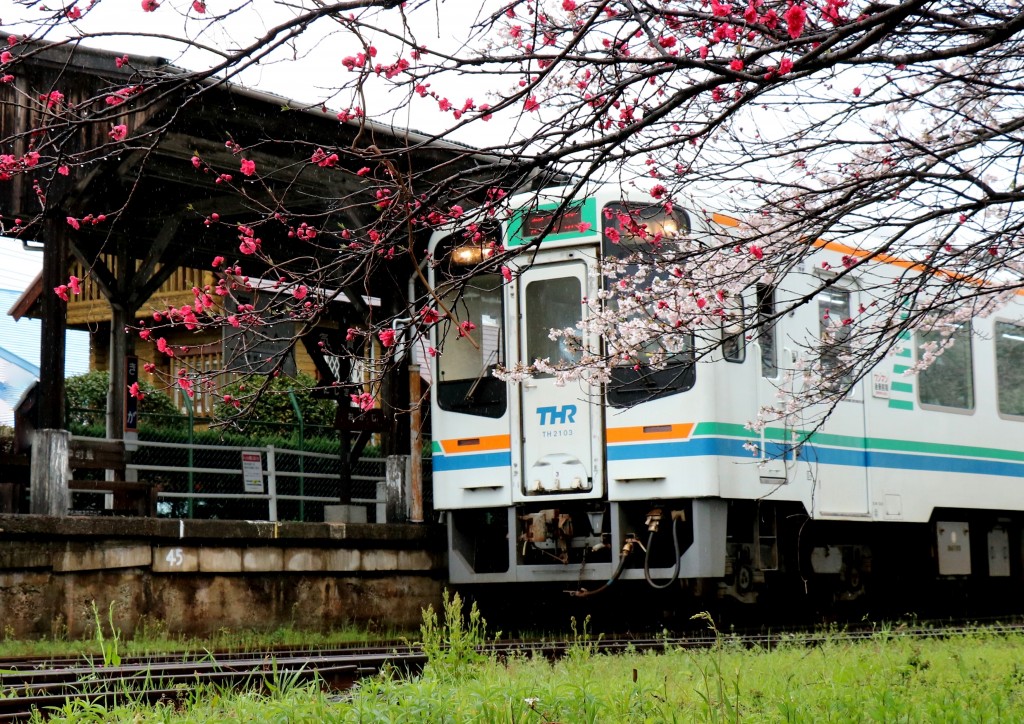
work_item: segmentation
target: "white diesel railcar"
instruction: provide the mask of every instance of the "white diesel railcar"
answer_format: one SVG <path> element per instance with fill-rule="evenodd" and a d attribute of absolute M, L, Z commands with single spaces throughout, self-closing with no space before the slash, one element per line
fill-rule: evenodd
<path fill-rule="evenodd" d="M 821 429 L 793 450 L 784 445 L 794 432 L 770 425 L 755 435 L 746 426 L 763 405 L 777 404 L 777 389 L 798 355 L 794 343 L 871 300 L 855 272 L 820 292 L 808 303 L 723 346 L 714 357 L 694 364 L 687 350 L 676 351 L 662 370 L 615 368 L 603 389 L 577 382 L 559 386 L 550 374 L 511 384 L 492 376 L 495 365 L 549 358 L 554 364 L 572 354 L 548 332 L 575 326 L 604 281 L 599 268 L 603 254 L 619 254 L 630 244 L 609 245 L 606 227 L 620 223 L 612 210 L 628 207 L 620 191 L 606 188 L 566 205 L 559 190 L 525 196 L 491 236 L 467 236 L 463 228 L 434 234 L 432 282 L 439 293 L 487 257 L 491 241 L 513 248 L 543 240 L 521 258 L 516 276 L 507 282 L 493 267 L 447 298 L 460 320 L 475 324 L 468 341 L 451 324 L 435 362 L 432 396 L 433 504 L 448 520 L 450 581 L 459 584 L 551 582 L 582 592 L 641 583 L 754 601 L 764 592 L 816 586 L 837 599 L 855 599 L 877 582 L 904 587 L 951 577 L 1011 583 L 1021 578 L 1024 495 L 1024 333 L 1018 306 L 963 327 L 956 345 L 920 376 L 903 374 L 914 364 L 920 340 L 906 336 L 906 345 L 854 385 Z M 771 320 L 784 303 L 822 289 L 823 267 L 841 268 L 841 257 L 858 252 L 837 243 L 819 243 L 808 261 L 773 285 L 755 285 L 742 300 L 753 319 Z M 652 230 L 698 234 L 737 222 L 706 210 L 631 207 Z M 906 264 L 891 260 L 865 265 L 871 275 L 907 273 Z"/>

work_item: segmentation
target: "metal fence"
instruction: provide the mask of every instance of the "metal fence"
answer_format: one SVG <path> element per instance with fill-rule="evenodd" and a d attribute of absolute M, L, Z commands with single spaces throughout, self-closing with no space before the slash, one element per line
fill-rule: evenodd
<path fill-rule="evenodd" d="M 292 450 L 269 445 L 264 447 L 198 444 L 184 447 L 174 443 L 140 441 L 126 466 L 138 479 L 158 486 L 157 514 L 162 517 L 324 521 L 324 505 L 337 504 L 341 494 L 340 463 L 338 455 Z M 352 503 L 369 505 L 368 522 L 383 522 L 383 498 L 381 491 L 385 477 L 385 461 L 380 458 L 361 458 L 351 477 Z"/>
<path fill-rule="evenodd" d="M 339 502 L 345 492 L 355 504 L 368 505 L 368 522 L 383 522 L 380 489 L 386 477 L 386 462 L 376 454 L 379 448 L 370 446 L 352 467 L 348 481 L 341 478 L 341 446 L 335 429 L 253 421 L 244 433 L 209 428 L 209 420 L 179 416 L 148 415 L 138 431 L 138 441 L 126 441 L 126 475 L 158 487 L 157 515 L 164 517 L 299 521 L 324 521 L 324 506 Z M 76 437 L 104 437 L 103 410 L 71 410 L 68 425 Z M 72 507 L 81 512 L 103 512 L 103 495 L 75 492 Z M 258 455 L 259 481 L 250 471 L 247 491 L 243 454 Z M 102 480 L 103 471 L 96 471 Z"/>

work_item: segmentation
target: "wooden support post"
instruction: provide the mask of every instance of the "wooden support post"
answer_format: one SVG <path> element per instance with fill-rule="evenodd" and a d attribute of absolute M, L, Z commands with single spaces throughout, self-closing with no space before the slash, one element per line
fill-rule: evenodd
<path fill-rule="evenodd" d="M 125 398 L 126 394 L 125 364 L 127 336 L 124 329 L 131 322 L 128 312 L 123 305 L 111 300 L 111 326 L 109 340 L 109 384 L 107 398 L 106 435 L 107 439 L 124 439 Z"/>
<path fill-rule="evenodd" d="M 352 443 L 352 435 L 350 429 L 341 429 L 339 432 L 340 452 L 339 465 L 339 503 L 342 505 L 351 505 L 352 497 L 352 463 L 351 459 Z"/>
<path fill-rule="evenodd" d="M 420 523 L 424 520 L 423 497 L 422 464 L 422 415 L 421 411 L 422 399 L 420 368 L 418 364 L 409 364 L 410 432 L 410 522 Z"/>
<path fill-rule="evenodd" d="M 68 226 L 64 219 L 48 218 L 43 222 L 44 238 L 43 269 L 43 290 L 41 295 L 40 372 L 38 407 L 38 429 L 60 430 L 65 428 L 65 358 L 66 336 L 66 303 L 55 294 L 54 289 L 67 283 L 69 246 L 67 232 Z"/>
<path fill-rule="evenodd" d="M 56 429 L 41 429 L 35 431 L 33 437 L 30 476 L 31 506 L 29 511 L 33 514 L 56 516 L 66 516 L 70 507 L 70 495 L 68 485 L 70 475 L 68 454 L 69 450 L 70 431 Z"/>
<path fill-rule="evenodd" d="M 118 250 L 114 273 L 116 281 L 108 297 L 111 309 L 111 323 L 109 345 L 109 383 L 107 405 L 106 434 L 109 439 L 124 439 L 127 384 L 125 362 L 126 358 L 134 353 L 134 337 L 126 333 L 126 328 L 134 322 L 134 313 L 141 302 L 136 302 L 135 288 L 138 281 L 135 271 L 135 259 L 123 244 Z M 170 234 L 177 228 L 177 220 L 171 220 L 164 226 L 171 229 Z"/>
<path fill-rule="evenodd" d="M 38 389 L 38 427 L 32 439 L 32 458 L 30 471 L 31 513 L 35 514 L 65 516 L 70 506 L 68 487 L 68 449 L 70 434 L 65 429 L 65 376 L 66 302 L 58 297 L 54 289 L 67 283 L 69 245 L 66 222 L 50 214 L 43 223 L 44 241 L 41 306 L 40 359 L 40 377 Z"/>
<path fill-rule="evenodd" d="M 408 493 L 409 473 L 408 468 L 409 458 L 404 455 L 389 455 L 386 459 L 386 474 L 387 494 L 386 498 L 387 514 L 387 522 L 405 522 L 409 520 L 409 511 L 408 507 L 409 497 Z"/>

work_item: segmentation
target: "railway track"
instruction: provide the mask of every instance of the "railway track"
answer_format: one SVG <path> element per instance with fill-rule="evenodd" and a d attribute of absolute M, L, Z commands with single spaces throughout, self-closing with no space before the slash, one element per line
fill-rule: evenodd
<path fill-rule="evenodd" d="M 131 702 L 153 704 L 186 700 L 196 689 L 205 685 L 236 689 L 266 689 L 286 683 L 298 684 L 316 681 L 332 691 L 346 691 L 362 679 L 379 673 L 386 665 L 409 675 L 420 672 L 428 659 L 419 646 L 397 645 L 311 649 L 279 649 L 260 653 L 235 651 L 168 654 L 131 659 L 113 667 L 96 658 L 17 657 L 0 659 L 0 722 L 26 722 L 36 710 L 44 714 L 78 700 L 108 707 Z M 815 646 L 828 641 L 856 642 L 877 638 L 885 633 L 914 638 L 933 638 L 963 635 L 982 630 L 992 634 L 1018 634 L 1024 631 L 1023 624 L 975 625 L 928 625 L 896 626 L 885 629 L 870 628 L 836 631 L 737 632 L 718 636 L 706 632 L 682 637 L 605 637 L 577 642 L 519 641 L 493 642 L 481 649 L 497 656 L 528 655 L 557 659 L 574 646 L 584 645 L 599 653 L 613 654 L 634 651 L 662 652 L 668 649 L 709 647 L 724 639 L 735 645 L 770 648 L 783 644 Z"/>
<path fill-rule="evenodd" d="M 92 659 L 65 660 L 21 658 L 0 660 L 0 722 L 24 721 L 31 717 L 33 709 L 42 712 L 61 707 L 74 700 L 101 704 L 108 707 L 132 701 L 151 703 L 181 701 L 197 688 L 204 685 L 240 689 L 265 689 L 285 683 L 296 684 L 318 681 L 330 689 L 341 691 L 351 688 L 359 679 L 376 674 L 386 665 L 410 673 L 418 672 L 426 661 L 425 655 L 409 647 L 384 651 L 376 647 L 367 649 L 348 649 L 337 651 L 289 651 L 264 654 L 250 653 L 229 653 L 179 657 L 162 656 L 128 661 L 114 666 Z"/>

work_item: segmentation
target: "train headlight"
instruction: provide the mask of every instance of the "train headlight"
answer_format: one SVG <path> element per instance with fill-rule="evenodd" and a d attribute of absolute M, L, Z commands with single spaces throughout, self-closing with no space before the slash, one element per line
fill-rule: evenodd
<path fill-rule="evenodd" d="M 450 259 L 452 264 L 458 266 L 470 266 L 478 264 L 494 255 L 494 250 L 492 246 L 485 247 L 479 244 L 466 244 L 455 247 L 451 252 Z"/>
<path fill-rule="evenodd" d="M 667 218 L 663 219 L 661 225 L 661 233 L 664 238 L 669 238 L 671 239 L 677 237 L 679 233 L 679 225 L 677 220 L 668 216 Z"/>

